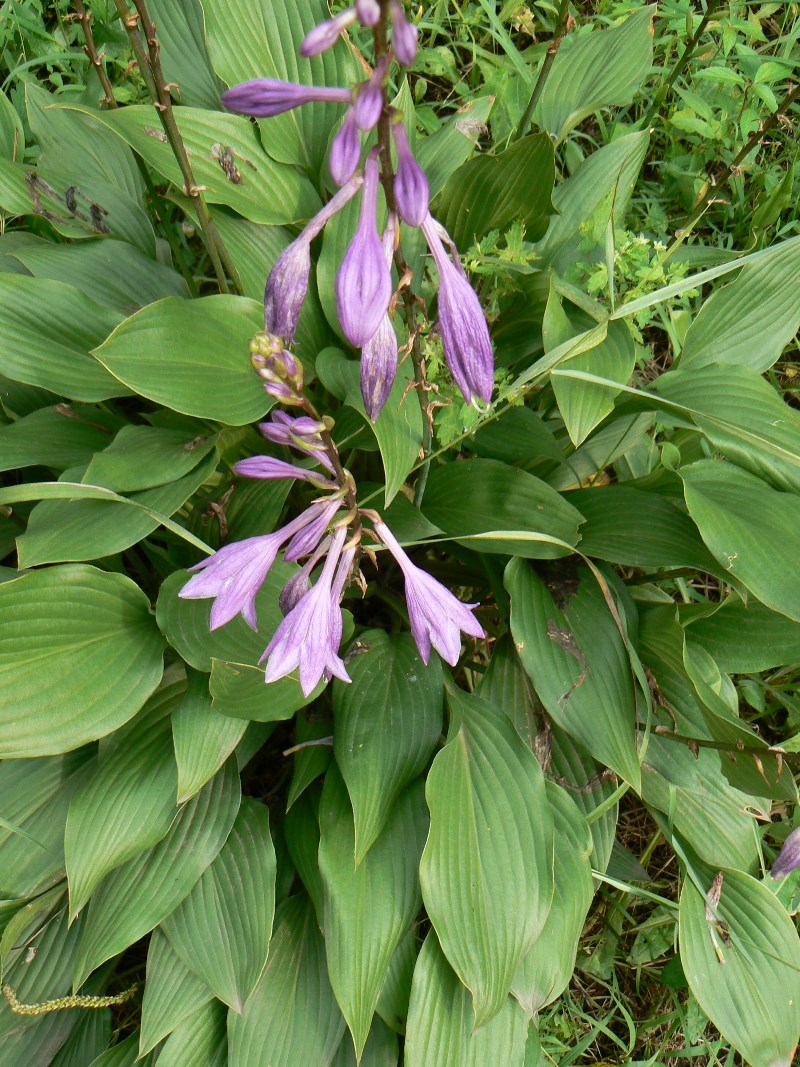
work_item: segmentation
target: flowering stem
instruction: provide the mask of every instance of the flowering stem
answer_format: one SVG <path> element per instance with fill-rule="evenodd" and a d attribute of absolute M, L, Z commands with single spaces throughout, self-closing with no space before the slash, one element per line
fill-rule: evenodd
<path fill-rule="evenodd" d="M 106 72 L 102 59 L 97 51 L 91 29 L 92 12 L 86 10 L 82 0 L 75 0 L 75 8 L 82 27 L 85 43 L 84 49 L 97 74 L 104 92 L 105 101 L 109 109 L 115 109 L 118 105 L 113 93 L 113 88 Z"/>
<path fill-rule="evenodd" d="M 532 119 L 533 113 L 541 95 L 561 44 L 566 34 L 569 16 L 569 0 L 561 0 L 558 12 L 553 38 L 548 46 L 543 64 L 538 76 L 531 96 L 513 139 L 517 140 L 525 135 Z"/>

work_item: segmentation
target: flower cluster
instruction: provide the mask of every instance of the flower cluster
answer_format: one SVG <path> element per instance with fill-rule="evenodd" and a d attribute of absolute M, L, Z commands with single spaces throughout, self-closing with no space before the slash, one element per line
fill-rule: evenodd
<path fill-rule="evenodd" d="M 376 57 L 371 76 L 350 89 L 308 86 L 260 78 L 233 87 L 223 94 L 224 106 L 239 113 L 266 119 L 308 103 L 334 103 L 346 107 L 343 122 L 332 142 L 328 162 L 332 177 L 340 189 L 278 259 L 267 281 L 265 297 L 265 331 L 292 344 L 311 271 L 311 244 L 328 222 L 359 191 L 361 203 L 357 229 L 339 267 L 335 284 L 337 312 L 343 336 L 361 352 L 364 407 L 371 419 L 376 420 L 391 389 L 398 367 L 398 343 L 389 313 L 393 294 L 392 264 L 400 244 L 400 223 L 423 230 L 438 274 L 438 318 L 446 362 L 467 403 L 474 397 L 489 403 L 493 386 L 493 355 L 486 320 L 449 237 L 429 211 L 429 184 L 411 149 L 401 113 L 388 105 L 386 89 L 392 57 L 407 67 L 415 61 L 418 31 L 407 18 L 399 0 L 361 0 L 311 30 L 299 50 L 304 57 L 316 56 L 334 45 L 342 33 L 356 22 L 375 31 Z M 391 24 L 390 51 L 378 53 L 377 42 L 386 40 L 386 32 L 377 33 L 387 15 Z M 378 230 L 379 193 L 382 185 L 388 218 L 382 237 Z M 377 144 L 368 148 L 362 165 L 362 137 L 378 128 Z M 391 143 L 397 162 L 392 162 Z"/>

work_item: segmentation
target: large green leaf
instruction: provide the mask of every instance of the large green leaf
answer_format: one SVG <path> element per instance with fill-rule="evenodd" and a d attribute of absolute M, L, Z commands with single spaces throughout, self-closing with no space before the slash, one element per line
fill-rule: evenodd
<path fill-rule="evenodd" d="M 377 1017 L 373 1022 L 367 1042 L 359 1060 L 349 1034 L 344 1035 L 331 1067 L 398 1067 L 398 1040 L 396 1034 Z"/>
<path fill-rule="evenodd" d="M 784 348 L 800 328 L 800 304 L 796 298 L 800 284 L 800 236 L 768 249 L 768 254 L 754 263 L 745 265 L 737 278 L 714 293 L 705 303 L 687 331 L 680 359 L 680 369 L 704 367 L 711 363 L 742 364 L 759 372 L 767 370 L 780 356 Z"/>
<path fill-rule="evenodd" d="M 494 229 L 502 230 L 519 218 L 525 223 L 526 239 L 535 241 L 544 235 L 554 209 L 550 200 L 555 174 L 552 140 L 546 134 L 535 134 L 524 138 L 496 155 L 480 155 L 461 166 L 446 182 L 435 207 L 435 213 L 459 246 L 465 248 Z"/>
<path fill-rule="evenodd" d="M 722 602 L 713 613 L 694 617 L 689 612 L 681 614 L 681 621 L 686 629 L 686 639 L 689 644 L 699 644 L 713 657 L 720 670 L 729 673 L 747 673 L 764 671 L 776 666 L 800 663 L 800 624 L 768 609 L 754 599 L 746 604 L 737 596 L 730 596 Z"/>
<path fill-rule="evenodd" d="M 473 996 L 476 1026 L 481 1027 L 503 1009 L 520 961 L 543 927 L 553 894 L 553 818 L 546 801 L 543 776 L 538 762 L 499 707 L 455 690 L 449 697 L 452 718 L 451 739 L 435 759 L 427 779 L 426 796 L 431 815 L 430 832 L 419 869 L 424 905 L 448 960 Z"/>
<path fill-rule="evenodd" d="M 427 178 L 431 197 L 436 197 L 450 177 L 475 152 L 476 138 L 484 128 L 494 104 L 494 96 L 482 96 L 468 99 L 438 129 L 428 136 L 418 139 L 414 147 L 415 155 Z"/>
<path fill-rule="evenodd" d="M 139 1044 L 140 1055 L 145 1055 L 181 1023 L 195 1014 L 213 998 L 211 991 L 180 959 L 163 933 L 157 927 L 151 935 L 147 958 L 146 980 L 144 986 L 141 1013 L 141 1028 Z"/>
<path fill-rule="evenodd" d="M 256 302 L 243 297 L 216 295 L 190 301 L 172 297 L 148 306 L 124 321 L 95 352 L 100 363 L 142 396 L 177 411 L 234 425 L 248 424 L 261 418 L 271 405 L 258 376 L 253 372 L 248 355 L 248 342 L 263 326 L 263 310 Z"/>
<path fill-rule="evenodd" d="M 229 1021 L 230 1067 L 298 1067 L 305 1064 L 317 1067 L 330 1067 L 346 1025 L 337 1006 L 328 978 L 323 939 L 318 930 L 313 907 L 306 896 L 292 896 L 277 909 L 275 927 L 267 966 L 257 987 L 240 1015 L 231 1015 Z"/>
<path fill-rule="evenodd" d="M 358 866 L 384 827 L 400 794 L 407 785 L 422 772 L 430 759 L 442 729 L 443 697 L 442 668 L 437 656 L 425 667 L 409 634 L 391 636 L 379 630 L 368 630 L 359 639 L 367 648 L 348 665 L 352 684 L 334 683 L 333 691 L 335 726 L 333 732 L 335 757 L 347 787 L 353 809 L 355 826 L 354 847 L 355 862 Z"/>
<path fill-rule="evenodd" d="M 420 908 L 421 900 L 417 870 L 428 827 L 422 780 L 413 783 L 394 803 L 390 817 L 372 848 L 355 871 L 352 858 L 355 842 L 353 815 L 344 782 L 333 768 L 327 774 L 319 809 L 320 832 L 319 865 L 324 887 L 324 927 L 328 969 L 333 990 L 350 1029 L 359 1058 L 364 1048 L 393 953 Z"/>
<path fill-rule="evenodd" d="M 118 492 L 135 492 L 163 485 L 181 478 L 193 470 L 214 447 L 218 439 L 214 433 L 193 434 L 187 430 L 177 430 L 157 427 L 128 425 L 123 427 L 108 446 L 94 456 L 82 479 L 85 483 L 105 486 Z"/>
<path fill-rule="evenodd" d="M 120 321 L 120 314 L 91 300 L 78 289 L 61 281 L 5 273 L 0 275 L 0 299 L 4 312 L 0 321 L 0 345 L 4 351 L 3 373 L 14 380 L 43 387 L 75 400 L 98 401 L 129 394 L 129 390 L 89 353 L 105 340 Z"/>
<path fill-rule="evenodd" d="M 188 1019 L 183 1021 L 168 1038 L 159 1052 L 158 1061 L 162 1067 L 228 1067 L 227 1047 L 226 1019 L 227 1013 L 224 1005 L 215 1000 L 205 1005 Z"/>
<path fill-rule="evenodd" d="M 424 942 L 415 966 L 407 1028 L 405 1059 L 405 1067 L 486 1067 L 490 1064 L 501 1064 L 505 1067 L 524 1067 L 528 1019 L 519 1004 L 511 998 L 504 999 L 499 1013 L 485 1025 L 477 1027 L 469 992 L 459 982 L 438 944 L 435 933 L 431 931 Z"/>
<path fill-rule="evenodd" d="M 235 760 L 233 756 L 209 784 L 182 807 L 165 838 L 155 846 L 109 874 L 93 895 L 86 910 L 86 925 L 74 967 L 74 981 L 76 988 L 99 965 L 126 948 L 160 923 L 187 897 L 206 869 L 218 855 L 233 825 L 241 800 L 239 778 Z"/>
<path fill-rule="evenodd" d="M 428 481 L 424 509 L 427 518 L 454 539 L 464 538 L 464 544 L 484 552 L 510 554 L 538 558 L 550 558 L 567 555 L 578 540 L 578 526 L 583 517 L 566 500 L 543 482 L 524 471 L 494 460 L 470 459 L 462 462 L 445 464 L 432 470 Z"/>
<path fill-rule="evenodd" d="M 687 878 L 681 894 L 679 924 L 681 960 L 691 991 L 726 1041 L 730 1042 L 753 1067 L 790 1067 L 800 1034 L 800 940 L 788 913 L 766 886 L 743 872 L 725 869 L 717 907 Z"/>
<path fill-rule="evenodd" d="M 794 558 L 800 550 L 800 501 L 795 495 L 772 489 L 759 478 L 729 463 L 711 460 L 702 460 L 680 470 L 688 509 L 709 549 L 730 575 L 739 580 L 765 605 L 795 621 L 800 621 L 800 576 L 795 568 L 785 566 L 785 560 Z"/>
<path fill-rule="evenodd" d="M 200 0 L 185 0 L 177 5 L 168 0 L 149 0 L 148 9 L 157 27 L 161 62 L 167 82 L 177 85 L 176 93 L 181 104 L 194 107 L 215 108 L 219 106 L 220 84 L 212 69 L 204 37 L 203 10 Z"/>
<path fill-rule="evenodd" d="M 636 743 L 636 705 L 630 660 L 616 622 L 593 575 L 585 568 L 573 579 L 561 585 L 554 576 L 550 589 L 524 560 L 515 559 L 506 567 L 506 586 L 511 596 L 511 629 L 519 656 L 548 714 L 591 753 L 638 789 L 641 778 Z"/>
<path fill-rule="evenodd" d="M 107 1050 L 90 1063 L 89 1067 L 154 1067 L 157 1059 L 157 1053 L 152 1052 L 139 1058 L 138 1050 L 139 1032 L 135 1032 L 120 1043 Z"/>
<path fill-rule="evenodd" d="M 0 471 L 31 466 L 46 466 L 59 471 L 89 462 L 93 453 L 107 447 L 112 431 L 94 421 L 103 417 L 101 411 L 89 409 L 84 416 L 66 404 L 56 407 L 45 407 L 0 428 Z"/>
<path fill-rule="evenodd" d="M 188 679 L 187 691 L 171 717 L 172 735 L 177 766 L 177 801 L 182 803 L 194 796 L 219 769 L 234 750 L 247 729 L 247 723 L 222 716 L 212 707 L 208 678 L 203 674 L 187 669 Z"/>
<path fill-rule="evenodd" d="M 296 674 L 267 684 L 264 675 L 264 668 L 222 660 L 213 659 L 209 686 L 213 709 L 217 715 L 242 720 L 267 723 L 288 719 L 300 708 L 314 700 L 325 688 L 326 682 L 322 681 L 307 697 L 303 694 Z"/>
<path fill-rule="evenodd" d="M 593 112 L 609 106 L 624 106 L 631 103 L 635 93 L 649 72 L 652 60 L 653 22 L 655 6 L 645 6 L 637 10 L 620 25 L 567 39 L 560 47 L 534 112 L 534 120 L 558 141 L 562 140 L 576 125 Z"/>
<path fill-rule="evenodd" d="M 70 893 L 71 918 L 81 910 L 98 884 L 107 873 L 162 840 L 176 815 L 176 770 L 171 741 L 169 716 L 181 699 L 184 685 L 180 682 L 158 692 L 125 731 L 123 744 L 111 738 L 113 747 L 109 753 L 102 755 L 94 776 L 88 779 L 72 798 L 65 833 L 65 854 Z"/>
<path fill-rule="evenodd" d="M 4 620 L 0 643 L 0 661 L 4 679 L 0 701 L 0 753 L 1 757 L 39 756 L 68 751 L 115 730 L 136 713 L 161 680 L 163 644 L 150 616 L 148 599 L 129 578 L 84 566 L 61 566 L 27 574 L 0 585 L 0 617 Z"/>

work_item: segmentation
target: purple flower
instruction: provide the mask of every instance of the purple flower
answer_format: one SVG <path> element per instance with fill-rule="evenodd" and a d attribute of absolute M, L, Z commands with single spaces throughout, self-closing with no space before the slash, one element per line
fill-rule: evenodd
<path fill-rule="evenodd" d="M 338 185 L 343 185 L 352 178 L 359 163 L 361 154 L 361 144 L 354 111 L 351 107 L 347 113 L 343 124 L 335 136 L 331 146 L 328 163 L 331 175 Z"/>
<path fill-rule="evenodd" d="M 376 421 L 391 390 L 396 375 L 398 362 L 398 348 L 396 335 L 388 313 L 383 318 L 377 332 L 363 345 L 360 366 L 360 378 L 362 395 L 366 411 L 372 422 Z M 394 251 L 397 228 L 396 216 L 391 213 L 381 242 L 387 263 L 391 264 Z"/>
<path fill-rule="evenodd" d="M 779 879 L 789 874 L 800 866 L 800 827 L 790 833 L 786 839 L 771 870 L 771 874 L 774 879 Z"/>
<path fill-rule="evenodd" d="M 347 8 L 338 15 L 315 26 L 306 36 L 300 48 L 300 53 L 303 57 L 308 58 L 318 55 L 332 47 L 337 41 L 342 32 L 356 20 L 356 10 L 352 8 Z"/>
<path fill-rule="evenodd" d="M 267 660 L 265 680 L 271 682 L 284 677 L 299 667 L 300 683 L 305 696 L 309 695 L 324 676 L 336 676 L 349 681 L 344 664 L 337 654 L 341 636 L 341 612 L 338 602 L 347 574 L 340 576 L 341 567 L 336 570 L 341 558 L 349 568 L 352 557 L 352 549 L 343 554 L 342 549 L 347 531 L 345 527 L 340 527 L 334 534 L 322 572 L 315 585 L 299 599 L 279 625 L 261 660 Z"/>
<path fill-rule="evenodd" d="M 380 18 L 380 6 L 377 0 L 356 0 L 355 7 L 358 19 L 361 25 L 372 28 L 377 24 Z"/>
<path fill-rule="evenodd" d="M 376 227 L 377 196 L 379 177 L 377 158 L 374 149 L 366 161 L 360 216 L 356 232 L 345 254 L 335 280 L 337 311 L 344 335 L 355 347 L 360 347 L 375 334 L 388 308 L 392 293 L 391 271 L 386 261 Z"/>
<path fill-rule="evenodd" d="M 392 24 L 392 35 L 391 44 L 399 62 L 405 66 L 410 66 L 414 63 L 416 56 L 418 31 L 416 26 L 409 22 L 401 5 L 397 0 L 391 0 L 390 12 Z"/>
<path fill-rule="evenodd" d="M 235 86 L 223 93 L 221 99 L 225 107 L 235 112 L 261 118 L 273 117 L 309 102 L 319 102 L 349 104 L 352 99 L 352 93 L 347 89 L 309 86 L 265 78 L 248 81 Z"/>
<path fill-rule="evenodd" d="M 341 507 L 343 501 L 339 498 L 326 503 L 314 519 L 293 535 L 284 552 L 284 559 L 288 562 L 293 562 L 302 557 L 313 553 L 327 533 L 329 525 L 336 513 Z"/>
<path fill-rule="evenodd" d="M 297 479 L 307 481 L 320 488 L 332 489 L 337 488 L 335 483 L 322 477 L 313 471 L 298 467 L 279 459 L 270 456 L 260 455 L 242 460 L 236 463 L 233 469 L 237 474 L 247 477 L 259 479 Z"/>
<path fill-rule="evenodd" d="M 429 212 L 429 189 L 426 177 L 410 150 L 405 129 L 402 122 L 395 122 L 392 127 L 397 153 L 397 165 L 394 183 L 394 196 L 401 219 L 409 225 L 417 227 L 422 225 Z"/>
<path fill-rule="evenodd" d="M 429 214 L 421 226 L 439 272 L 438 312 L 440 329 L 446 361 L 455 381 L 469 404 L 474 394 L 487 403 L 491 400 L 493 385 L 493 354 L 487 326 L 478 298 L 460 267 L 456 265 L 447 253 L 437 230 L 437 224 Z"/>
<path fill-rule="evenodd" d="M 257 629 L 255 599 L 269 572 L 283 543 L 318 517 L 320 510 L 327 502 L 315 502 L 301 515 L 274 533 L 254 537 L 227 545 L 191 568 L 190 572 L 197 572 L 181 590 L 178 596 L 185 599 L 199 599 L 214 598 L 210 618 L 210 629 L 215 630 L 240 614 L 252 629 Z"/>
<path fill-rule="evenodd" d="M 398 563 L 404 575 L 406 599 L 412 633 L 423 661 L 427 664 L 432 646 L 449 665 L 454 666 L 458 660 L 461 646 L 460 631 L 477 638 L 485 637 L 483 629 L 471 610 L 478 605 L 466 605 L 456 598 L 448 589 L 427 573 L 414 565 L 386 525 L 379 521 L 373 524 L 376 532 Z"/>
<path fill-rule="evenodd" d="M 357 87 L 353 111 L 356 123 L 359 129 L 365 132 L 374 128 L 380 120 L 384 105 L 384 94 L 383 83 L 388 67 L 388 59 L 384 56 L 377 65 L 370 79 Z"/>
<path fill-rule="evenodd" d="M 260 424 L 259 428 L 267 440 L 293 449 L 312 458 L 332 473 L 335 468 L 324 450 L 324 445 L 319 433 L 325 428 L 324 423 L 319 423 L 307 416 L 293 417 L 284 412 L 277 410 L 272 413 L 271 421 Z"/>

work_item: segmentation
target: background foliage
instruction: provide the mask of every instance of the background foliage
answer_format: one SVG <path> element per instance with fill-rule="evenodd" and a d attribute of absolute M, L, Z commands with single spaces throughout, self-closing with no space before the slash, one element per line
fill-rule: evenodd
<path fill-rule="evenodd" d="M 800 429 L 796 393 L 800 228 L 795 170 L 800 14 L 796 3 L 601 0 L 580 4 L 479 0 L 412 5 L 422 44 L 416 65 L 394 89 L 413 126 L 437 213 L 459 243 L 490 319 L 498 367 L 495 405 L 482 415 L 454 393 L 433 325 L 424 334 L 433 427 L 429 475 L 420 454 L 424 422 L 404 372 L 375 427 L 363 417 L 356 365 L 339 334 L 331 283 L 356 216 L 345 211 L 316 248 L 316 284 L 300 320 L 297 350 L 360 490 L 425 566 L 478 609 L 488 635 L 450 671 L 418 659 L 397 595 L 397 570 L 366 571 L 367 597 L 347 599 L 350 687 L 337 682 L 307 701 L 292 678 L 265 687 L 258 660 L 280 617 L 276 595 L 292 568 L 280 563 L 259 597 L 259 635 L 237 620 L 210 635 L 207 604 L 177 599 L 187 568 L 212 547 L 272 530 L 300 498 L 283 483 L 239 481 L 231 466 L 264 446 L 253 426 L 270 405 L 247 360 L 269 267 L 331 190 L 323 163 L 333 116 L 313 107 L 257 125 L 220 109 L 221 89 L 256 75 L 348 85 L 360 60 L 346 43 L 301 68 L 296 46 L 327 10 L 321 0 L 149 0 L 182 141 L 233 268 L 222 294 L 189 197 L 114 4 L 7 0 L 0 6 L 0 301 L 0 462 L 7 473 L 0 494 L 0 966 L 0 1067 L 347 1065 L 451 1067 L 585 1062 L 789 1065 L 800 1031 L 799 874 L 777 882 L 766 873 L 798 817 L 800 613 Z M 409 248 L 415 288 L 431 308 L 421 251 Z"/>

